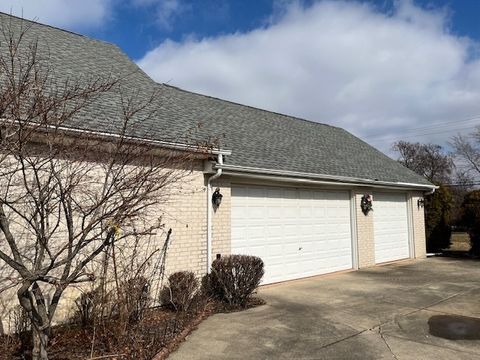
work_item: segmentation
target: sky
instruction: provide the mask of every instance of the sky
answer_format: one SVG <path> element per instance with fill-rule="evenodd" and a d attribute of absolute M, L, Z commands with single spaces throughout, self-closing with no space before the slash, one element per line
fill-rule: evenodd
<path fill-rule="evenodd" d="M 401 140 L 437 143 L 448 148 L 451 137 L 458 133 L 470 133 L 480 121 L 480 0 L 317 0 L 202 0 L 1 0 L 0 10 L 117 44 L 145 71 L 156 80 L 188 90 L 344 128 L 390 155 L 393 141 Z"/>

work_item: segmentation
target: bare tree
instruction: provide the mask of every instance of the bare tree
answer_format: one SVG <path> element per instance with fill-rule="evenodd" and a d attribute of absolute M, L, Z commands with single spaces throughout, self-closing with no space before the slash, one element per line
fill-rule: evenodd
<path fill-rule="evenodd" d="M 3 28 L 0 44 L 0 112 L 1 130 L 0 153 L 0 259 L 12 273 L 4 276 L 3 289 L 16 289 L 19 304 L 26 311 L 31 322 L 34 342 L 33 359 L 48 359 L 47 346 L 53 319 L 60 300 L 66 289 L 74 284 L 93 280 L 96 275 L 92 265 L 97 256 L 114 243 L 118 248 L 128 239 L 152 236 L 161 226 L 160 211 L 167 201 L 173 185 L 189 174 L 185 170 L 194 155 L 174 150 L 161 150 L 148 147 L 132 135 L 139 123 L 155 116 L 156 93 L 143 102 L 132 93 L 125 95 L 122 79 L 107 77 L 59 81 L 48 64 L 48 57 L 39 58 L 37 41 L 26 41 L 27 28 L 15 32 L 7 26 Z M 114 96 L 119 103 L 116 134 L 107 141 L 88 131 L 72 131 L 71 125 L 94 104 L 105 96 Z"/>
<path fill-rule="evenodd" d="M 443 150 L 441 146 L 434 144 L 411 143 L 406 141 L 399 141 L 394 143 L 392 148 L 400 155 L 398 160 L 401 164 L 434 183 L 444 183 L 448 182 L 454 168 L 454 164 L 451 156 L 443 152 Z"/>
<path fill-rule="evenodd" d="M 454 154 L 458 161 L 458 162 L 462 167 L 467 177 L 471 179 L 474 178 L 478 179 L 480 175 L 480 125 L 474 132 L 466 136 L 462 135 L 458 135 L 453 137 L 452 141 L 452 145 L 454 149 Z"/>

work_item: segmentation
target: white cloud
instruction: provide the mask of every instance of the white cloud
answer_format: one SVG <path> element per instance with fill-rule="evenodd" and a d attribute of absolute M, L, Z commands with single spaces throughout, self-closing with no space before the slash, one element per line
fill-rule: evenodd
<path fill-rule="evenodd" d="M 101 26 L 110 15 L 111 11 L 112 0 L 83 0 L 79 1 L 67 0 L 2 0 L 0 4 L 0 11 L 22 17 L 29 20 L 34 19 L 42 23 L 69 29 L 80 29 Z"/>
<path fill-rule="evenodd" d="M 155 20 L 158 25 L 162 28 L 166 30 L 171 30 L 173 26 L 173 22 L 180 16 L 191 9 L 191 6 L 181 0 L 132 0 L 132 3 L 137 6 L 151 7 L 154 8 L 155 16 Z"/>
<path fill-rule="evenodd" d="M 480 114 L 480 60 L 471 58 L 472 48 L 479 45 L 470 40 L 452 35 L 448 30 L 448 12 L 441 10 L 428 11 L 415 6 L 409 1 L 400 1 L 392 14 L 381 13 L 373 6 L 354 2 L 322 1 L 307 8 L 292 2 L 271 19 L 266 26 L 252 31 L 199 39 L 190 37 L 181 42 L 166 41 L 146 54 L 138 63 L 142 68 L 159 82 L 166 81 L 186 89 L 343 127 L 365 138 L 385 151 L 395 139 L 428 132 L 447 130 L 454 132 L 459 127 L 454 124 L 439 128 L 435 123 L 463 119 Z M 407 137 L 410 141 L 427 140 L 443 142 L 453 134 L 428 134 L 423 137 Z M 428 128 L 404 133 L 405 129 L 418 127 Z M 381 133 L 394 136 L 381 138 L 371 136 Z"/>

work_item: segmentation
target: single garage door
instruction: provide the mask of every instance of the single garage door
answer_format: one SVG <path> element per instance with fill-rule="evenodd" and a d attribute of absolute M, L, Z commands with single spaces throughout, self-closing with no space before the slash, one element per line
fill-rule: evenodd
<path fill-rule="evenodd" d="M 253 255 L 261 257 L 265 264 L 264 284 L 322 274 L 352 268 L 352 246 L 350 218 L 350 201 L 348 192 L 340 191 L 322 191 L 282 187 L 256 186 L 232 186 L 232 253 Z"/>
<path fill-rule="evenodd" d="M 406 195 L 395 193 L 375 193 L 373 199 L 374 234 L 375 248 L 375 262 L 380 263 L 409 258 L 409 244 Z"/>

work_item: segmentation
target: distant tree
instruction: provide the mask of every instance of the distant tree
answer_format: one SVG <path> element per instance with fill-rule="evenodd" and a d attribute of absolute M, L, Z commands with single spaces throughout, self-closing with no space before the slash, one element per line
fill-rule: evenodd
<path fill-rule="evenodd" d="M 480 125 L 475 131 L 468 135 L 458 135 L 452 138 L 452 145 L 454 149 L 454 155 L 456 158 L 462 165 L 466 174 L 472 178 L 480 178 Z"/>
<path fill-rule="evenodd" d="M 435 184 L 441 186 L 434 194 L 425 198 L 425 219 L 427 242 L 427 251 L 432 252 L 437 252 L 450 246 L 451 228 L 451 220 L 452 208 L 455 203 L 453 194 L 451 190 L 444 185 L 451 181 L 454 165 L 452 156 L 444 152 L 441 146 L 434 144 L 411 143 L 406 141 L 397 141 L 392 147 L 399 155 L 398 161 L 403 165 Z"/>
<path fill-rule="evenodd" d="M 462 206 L 462 221 L 463 225 L 467 228 L 470 238 L 471 252 L 477 255 L 480 255 L 480 190 L 475 190 L 466 194 Z"/>
<path fill-rule="evenodd" d="M 453 202 L 452 194 L 448 187 L 440 186 L 433 195 L 425 197 L 425 221 L 427 241 L 427 252 L 437 252 L 447 248 L 450 246 L 451 229 L 451 213 Z"/>
<path fill-rule="evenodd" d="M 405 141 L 399 141 L 394 143 L 392 148 L 399 154 L 398 160 L 401 164 L 427 179 L 431 182 L 437 184 L 449 182 L 454 168 L 453 158 L 450 155 L 445 153 L 440 145 L 432 144 L 412 143 Z"/>
<path fill-rule="evenodd" d="M 464 220 L 462 214 L 464 209 L 462 204 L 469 191 L 475 187 L 471 186 L 480 180 L 480 125 L 472 133 L 465 135 L 457 135 L 452 138 L 453 155 L 457 166 L 457 177 L 454 182 L 458 185 L 455 188 L 455 199 L 460 211 L 456 212 L 457 217 L 456 222 L 464 224 Z"/>

